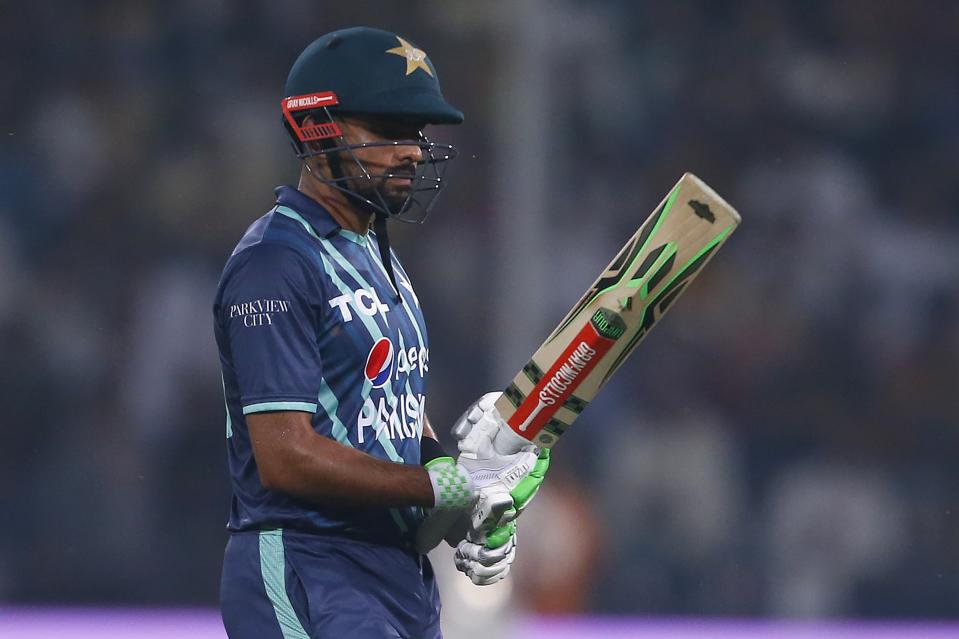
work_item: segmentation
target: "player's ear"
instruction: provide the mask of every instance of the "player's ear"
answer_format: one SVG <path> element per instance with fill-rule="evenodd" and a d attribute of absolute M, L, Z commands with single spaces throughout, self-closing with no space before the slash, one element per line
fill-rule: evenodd
<path fill-rule="evenodd" d="M 321 151 L 324 147 L 321 141 L 303 142 L 307 150 L 314 153 Z M 300 125 L 303 128 L 315 125 L 316 121 L 312 114 L 307 114 L 303 119 Z M 324 159 L 323 156 L 319 156 L 315 159 Z"/>

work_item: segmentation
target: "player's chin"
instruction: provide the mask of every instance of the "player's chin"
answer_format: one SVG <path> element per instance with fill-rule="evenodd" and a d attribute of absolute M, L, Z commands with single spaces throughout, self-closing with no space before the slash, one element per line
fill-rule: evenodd
<path fill-rule="evenodd" d="M 392 214 L 396 215 L 404 211 L 408 206 L 410 201 L 411 189 L 398 189 L 394 190 L 386 190 L 383 194 L 383 198 Z"/>
<path fill-rule="evenodd" d="M 401 204 L 408 200 L 412 191 L 412 185 L 395 185 L 387 183 L 383 190 L 383 194 L 388 203 L 392 204 Z"/>
<path fill-rule="evenodd" d="M 383 190 L 386 195 L 390 197 L 408 197 L 412 189 L 412 179 L 408 178 L 388 178 L 383 185 Z"/>

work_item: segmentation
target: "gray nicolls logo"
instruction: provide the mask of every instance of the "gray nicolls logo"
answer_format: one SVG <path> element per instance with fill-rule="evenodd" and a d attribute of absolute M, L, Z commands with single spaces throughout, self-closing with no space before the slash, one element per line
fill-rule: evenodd
<path fill-rule="evenodd" d="M 530 467 L 528 463 L 524 463 L 521 465 L 511 469 L 500 478 L 506 485 L 511 487 L 516 485 L 521 479 L 527 475 L 530 470 Z"/>

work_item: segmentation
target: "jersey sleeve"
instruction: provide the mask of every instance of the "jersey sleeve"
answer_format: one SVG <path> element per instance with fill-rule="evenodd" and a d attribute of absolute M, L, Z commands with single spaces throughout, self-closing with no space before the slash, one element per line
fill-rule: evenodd
<path fill-rule="evenodd" d="M 235 263 L 224 281 L 217 318 L 227 339 L 239 390 L 243 414 L 281 410 L 316 412 L 322 373 L 322 364 L 316 334 L 318 315 L 322 306 L 322 291 L 307 262 L 295 249 L 281 244 L 258 244 L 235 256 Z"/>

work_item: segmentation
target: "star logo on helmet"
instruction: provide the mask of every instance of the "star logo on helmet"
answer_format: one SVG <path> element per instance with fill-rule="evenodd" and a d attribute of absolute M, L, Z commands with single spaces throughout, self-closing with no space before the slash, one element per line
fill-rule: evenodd
<path fill-rule="evenodd" d="M 413 47 L 409 42 L 398 36 L 396 36 L 401 46 L 387 50 L 386 52 L 392 54 L 405 58 L 406 62 L 406 76 L 410 75 L 417 69 L 423 69 L 431 78 L 433 74 L 426 61 L 426 54 L 423 50 Z"/>

